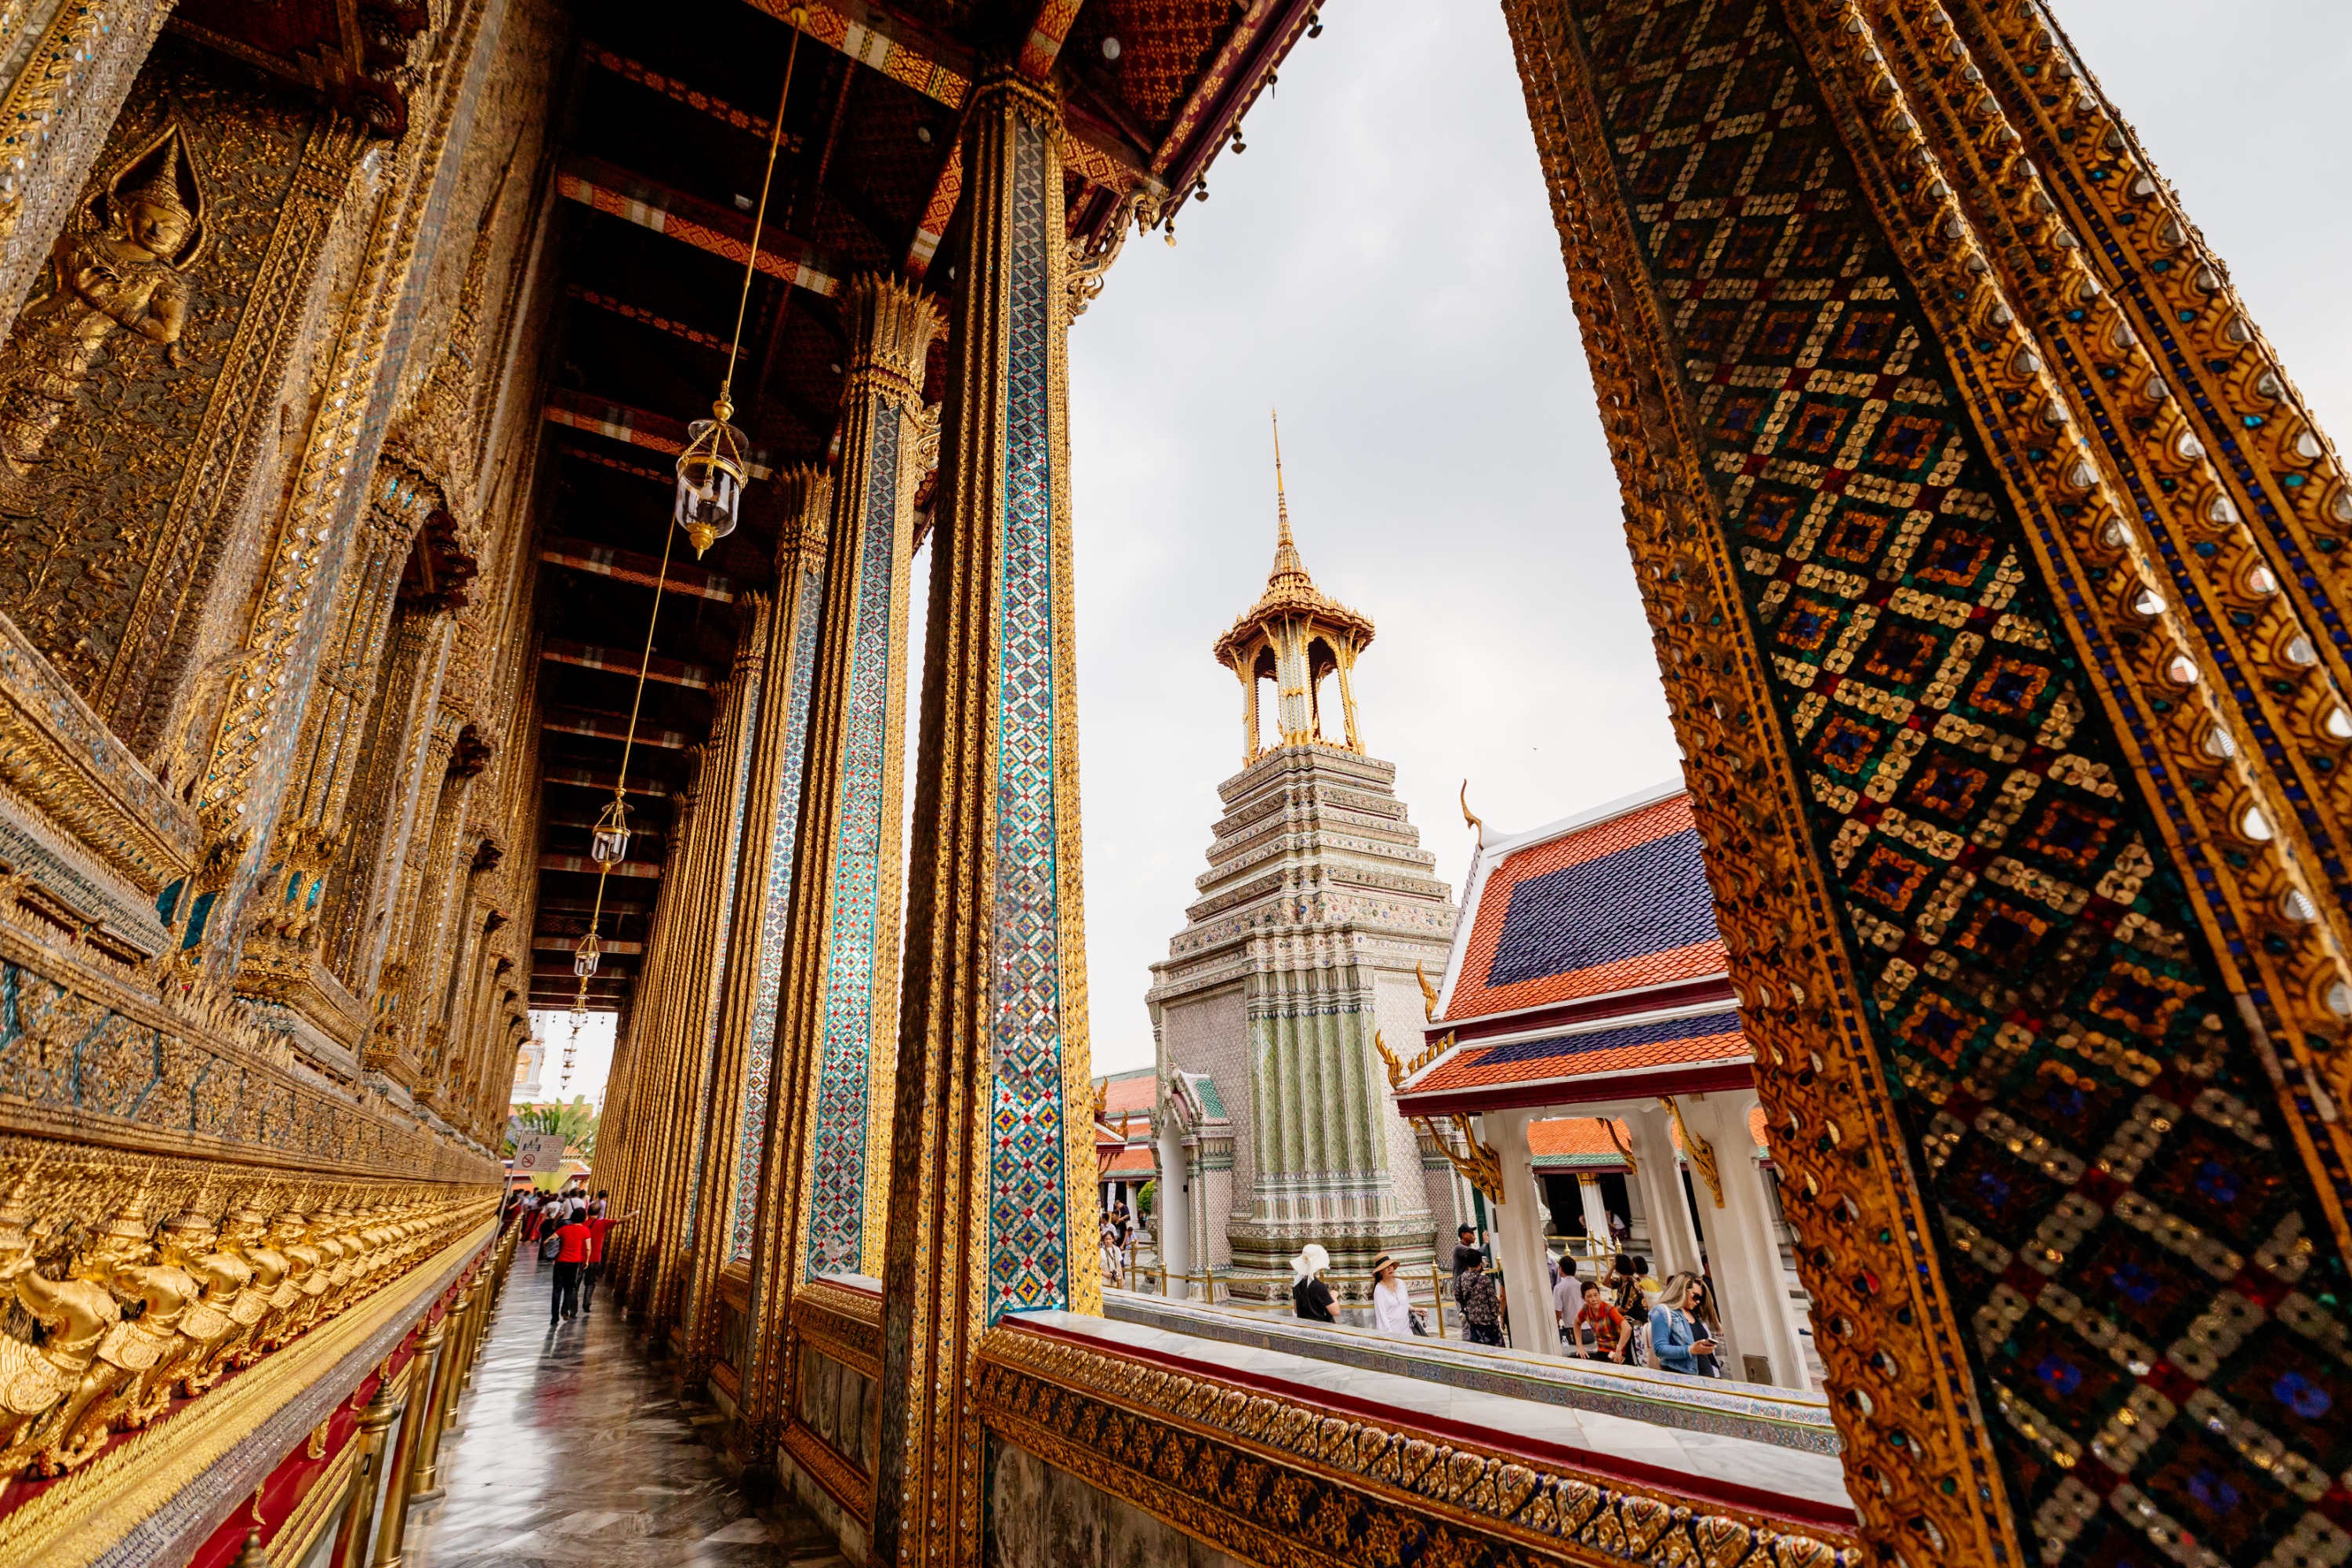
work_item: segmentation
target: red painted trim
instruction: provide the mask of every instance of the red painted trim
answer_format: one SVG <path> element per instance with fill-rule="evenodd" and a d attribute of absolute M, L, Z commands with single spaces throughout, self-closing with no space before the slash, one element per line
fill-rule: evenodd
<path fill-rule="evenodd" d="M 356 1435 L 358 1410 L 372 1400 L 382 1381 L 380 1363 L 333 1408 L 322 1458 L 308 1458 L 308 1433 L 271 1471 L 258 1489 L 264 1542 L 272 1542 Z M 230 1568 L 244 1547 L 247 1533 L 254 1525 L 255 1500 L 248 1493 L 190 1559 L 190 1568 Z M 443 1317 L 474 1267 L 497 1242 L 495 1235 L 479 1254 L 461 1266 L 441 1295 L 424 1309 Z M 391 1370 L 397 1374 L 415 1358 L 417 1334 L 414 1325 L 387 1359 Z M 395 1451 L 404 1424 L 396 1421 L 383 1435 L 383 1453 L 388 1457 Z M 325 1529 L 331 1534 L 340 1517 L 340 1506 L 330 1514 Z M 175 1399 L 172 1414 L 194 1402 Z"/>
<path fill-rule="evenodd" d="M 1365 1419 L 1388 1426 L 1400 1426 L 1486 1451 L 1518 1457 L 1542 1466 L 1610 1478 L 1684 1498 L 1703 1500 L 1756 1516 L 1853 1534 L 1859 1525 L 1853 1510 L 1616 1457 L 1600 1451 L 1545 1442 L 1436 1417 L 1402 1415 L 1391 1407 L 1225 1365 L 1125 1345 L 1072 1330 L 1008 1316 L 999 1331 L 1031 1333 L 1112 1356 L 1137 1361 L 1272 1395 L 1298 1405 Z"/>
<path fill-rule="evenodd" d="M 1402 1095 L 1397 1101 L 1401 1112 L 1410 1115 L 1439 1115 L 1546 1107 L 1559 1107 L 1675 1095 L 1707 1093 L 1749 1088 L 1756 1082 L 1751 1063 L 1744 1062 L 1582 1078 L 1567 1077 L 1475 1086 L 1423 1096 Z"/>
<path fill-rule="evenodd" d="M 1727 975 L 1717 975 L 1582 998 L 1517 1011 L 1433 1024 L 1424 1027 L 1424 1039 L 1431 1044 L 1451 1033 L 1461 1043 L 1508 1035 L 1533 1035 L 1596 1019 L 1640 1015 L 1735 999 Z"/>

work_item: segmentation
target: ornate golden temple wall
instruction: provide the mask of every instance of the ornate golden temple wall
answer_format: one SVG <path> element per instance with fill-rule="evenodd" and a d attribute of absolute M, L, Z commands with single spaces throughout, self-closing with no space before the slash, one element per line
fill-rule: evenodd
<path fill-rule="evenodd" d="M 421 1415 L 436 1353 L 458 1359 L 466 1277 L 488 1257 L 507 1078 L 524 1021 L 538 827 L 535 559 L 529 544 L 548 321 L 549 92 L 563 17 L 536 0 L 463 0 L 425 12 L 392 105 L 356 114 L 229 59 L 195 26 L 151 48 L 161 9 L 122 6 L 0 216 L 0 1563 L 145 1562 L 184 1556 L 404 1343 L 421 1370 L 376 1389 L 377 1435 L 412 1396 Z M 0 4 L 0 101 L 16 112 L 37 60 L 12 28 L 48 29 L 61 8 Z"/>

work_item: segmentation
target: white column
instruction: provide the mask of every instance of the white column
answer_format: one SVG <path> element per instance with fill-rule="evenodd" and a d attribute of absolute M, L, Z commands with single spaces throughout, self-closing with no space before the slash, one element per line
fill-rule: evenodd
<path fill-rule="evenodd" d="M 1606 1257 L 1612 1234 L 1601 1184 L 1598 1175 L 1579 1173 L 1578 1178 L 1582 1215 L 1587 1232 L 1586 1253 L 1595 1258 Z"/>
<path fill-rule="evenodd" d="M 1678 1154 L 1672 1137 L 1670 1115 L 1661 1105 L 1634 1110 L 1628 1116 L 1637 1172 L 1634 1179 L 1640 1187 L 1648 1221 L 1653 1271 L 1662 1281 L 1677 1270 L 1700 1271 L 1700 1249 L 1679 1173 Z"/>
<path fill-rule="evenodd" d="M 1508 1340 L 1513 1348 L 1559 1358 L 1564 1352 L 1556 1331 L 1542 1227 L 1544 1215 L 1539 1181 L 1531 1168 L 1528 1127 L 1539 1112 L 1523 1110 L 1486 1114 L 1482 1118 L 1498 1158 L 1505 1189 L 1505 1201 L 1491 1213 L 1508 1298 L 1509 1319 Z"/>
<path fill-rule="evenodd" d="M 1748 1116 L 1758 1099 L 1751 1089 L 1685 1097 L 1680 1103 L 1690 1131 L 1712 1143 L 1724 1190 L 1722 1208 L 1710 1208 L 1706 1216 L 1716 1295 L 1732 1339 L 1734 1357 L 1723 1369 L 1732 1377 L 1748 1378 L 1748 1358 L 1762 1357 L 1769 1373 L 1751 1378 L 1801 1390 L 1811 1386 L 1798 1325 L 1780 1264 L 1765 1175 L 1756 1163 Z"/>
<path fill-rule="evenodd" d="M 1163 1110 L 1159 1144 L 1159 1183 L 1154 1229 L 1161 1264 L 1167 1274 L 1169 1293 L 1184 1300 L 1190 1289 L 1181 1277 L 1192 1268 L 1192 1222 L 1188 1163 L 1181 1131 L 1173 1114 Z"/>

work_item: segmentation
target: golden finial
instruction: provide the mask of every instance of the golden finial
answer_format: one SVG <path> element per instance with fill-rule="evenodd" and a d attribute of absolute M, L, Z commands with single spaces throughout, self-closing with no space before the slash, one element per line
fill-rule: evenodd
<path fill-rule="evenodd" d="M 1466 802 L 1466 777 L 1463 782 L 1461 789 L 1461 809 L 1466 825 L 1472 827 L 1475 835 L 1475 847 L 1483 851 L 1483 820 L 1473 812 Z"/>
<path fill-rule="evenodd" d="M 1276 556 L 1269 580 L 1270 584 L 1293 576 L 1301 583 L 1307 581 L 1307 574 L 1297 550 L 1287 514 L 1279 443 L 1278 411 L 1272 411 L 1274 447 L 1277 496 L 1278 533 Z"/>

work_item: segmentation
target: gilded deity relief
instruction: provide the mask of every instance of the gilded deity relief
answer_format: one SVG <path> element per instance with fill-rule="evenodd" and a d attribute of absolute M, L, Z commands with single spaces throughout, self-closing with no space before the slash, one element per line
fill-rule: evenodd
<path fill-rule="evenodd" d="M 40 480 L 51 438 L 79 404 L 86 383 L 111 340 L 125 331 L 163 348 L 173 366 L 185 363 L 180 344 L 193 300 L 187 269 L 205 247 L 204 176 L 174 121 L 113 174 L 102 190 L 83 203 L 57 245 L 45 286 L 28 304 L 0 359 L 0 510 L 28 516 L 44 494 Z"/>
<path fill-rule="evenodd" d="M 310 321 L 327 218 L 341 197 L 335 167 L 302 172 L 338 149 L 315 110 L 227 79 L 196 51 L 166 38 L 149 57 L 53 252 L 37 298 L 0 343 L 0 606 L 61 674 L 142 757 L 155 751 L 147 712 L 158 681 L 176 689 L 173 632 L 204 604 L 236 523 L 267 510 L 248 504 L 272 482 L 274 410 L 307 367 L 291 344 Z"/>
<path fill-rule="evenodd" d="M 45 1170 L 11 1160 L 20 1173 L 0 1201 L 0 1499 L 13 1483 L 66 1473 L 95 1457 L 116 1434 L 146 1427 L 181 1399 L 200 1397 L 231 1370 L 253 1364 L 349 1308 L 489 1215 L 494 1196 L 398 1184 L 362 1189 L 329 1183 L 334 1205 L 263 1216 L 280 1194 L 261 1186 L 215 1221 L 203 1210 L 218 1202 L 210 1175 L 191 1181 L 194 1167 L 142 1160 L 133 1166 Z M 158 1186 L 173 1189 L 180 1196 L 154 1204 Z M 290 1194 L 297 1205 L 311 1200 L 307 1188 Z M 158 1224 L 179 1200 L 190 1205 Z"/>

